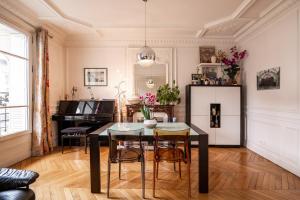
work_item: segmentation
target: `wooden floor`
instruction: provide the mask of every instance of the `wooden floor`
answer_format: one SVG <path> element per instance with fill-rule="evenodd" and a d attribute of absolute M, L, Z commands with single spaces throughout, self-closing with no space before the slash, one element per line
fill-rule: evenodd
<path fill-rule="evenodd" d="M 198 164 L 197 150 L 193 148 L 192 155 L 192 199 L 206 199 L 219 200 L 223 199 L 234 200 L 243 200 L 247 199 L 255 200 L 260 199 L 267 200 L 272 199 L 289 200 L 300 200 L 300 178 L 284 170 L 271 162 L 244 148 L 239 149 L 233 148 L 210 148 L 209 152 L 210 160 L 210 190 L 209 194 L 198 194 L 197 189 L 197 162 Z M 60 200 L 64 199 L 73 200 L 91 200 L 106 199 L 107 148 L 101 148 L 101 156 L 102 194 L 90 194 L 89 164 L 89 154 L 85 154 L 83 149 L 75 149 L 67 150 L 63 155 L 58 151 L 46 156 L 38 158 L 31 158 L 18 163 L 14 167 L 22 169 L 30 169 L 39 172 L 40 176 L 38 180 L 31 187 L 35 192 L 38 200 Z M 118 180 L 118 168 L 116 164 L 112 165 L 111 194 L 112 199 L 141 199 L 140 172 L 140 165 L 136 163 L 134 164 L 124 164 L 122 168 L 122 180 Z M 187 195 L 185 165 L 182 169 L 184 173 L 181 181 L 178 174 L 174 172 L 172 164 L 167 163 L 163 163 L 160 167 L 158 184 L 157 189 L 157 199 L 186 199 Z M 152 171 L 151 152 L 148 152 L 146 166 L 146 197 L 152 200 Z"/>

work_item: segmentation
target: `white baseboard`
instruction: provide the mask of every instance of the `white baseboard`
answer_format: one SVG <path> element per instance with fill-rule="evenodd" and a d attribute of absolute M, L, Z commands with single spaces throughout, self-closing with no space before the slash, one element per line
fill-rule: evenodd
<path fill-rule="evenodd" d="M 292 173 L 300 177 L 300 167 L 298 166 L 296 166 L 290 163 L 285 161 L 285 160 L 280 158 L 280 155 L 272 153 L 259 145 L 254 143 L 248 142 L 247 144 L 247 148 L 258 154 L 274 163 Z"/>

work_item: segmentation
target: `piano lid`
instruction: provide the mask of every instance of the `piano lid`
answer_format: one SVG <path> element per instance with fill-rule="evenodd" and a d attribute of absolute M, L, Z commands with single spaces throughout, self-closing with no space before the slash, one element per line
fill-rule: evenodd
<path fill-rule="evenodd" d="M 114 112 L 115 101 L 113 100 L 102 100 L 98 101 L 92 100 L 82 100 L 78 101 L 70 100 L 72 101 L 65 100 L 61 101 L 60 100 L 58 112 L 57 114 L 62 115 L 91 115 L 104 114 L 102 113 L 109 114 L 113 114 Z"/>

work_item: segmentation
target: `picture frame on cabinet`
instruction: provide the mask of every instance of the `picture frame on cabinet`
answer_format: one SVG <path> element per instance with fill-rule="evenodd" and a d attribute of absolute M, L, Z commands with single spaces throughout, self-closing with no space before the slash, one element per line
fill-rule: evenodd
<path fill-rule="evenodd" d="M 193 85 L 197 85 L 201 84 L 201 79 L 203 75 L 201 74 L 193 74 L 191 75 L 192 83 Z"/>
<path fill-rule="evenodd" d="M 108 69 L 106 68 L 84 68 L 84 86 L 108 86 Z"/>
<path fill-rule="evenodd" d="M 203 76 L 209 79 L 217 79 L 218 77 L 218 67 L 214 67 L 210 66 L 208 67 L 202 67 L 202 70 Z"/>

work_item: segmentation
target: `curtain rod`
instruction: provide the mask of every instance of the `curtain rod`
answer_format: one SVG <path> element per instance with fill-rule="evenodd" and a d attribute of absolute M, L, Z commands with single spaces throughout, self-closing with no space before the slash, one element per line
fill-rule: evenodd
<path fill-rule="evenodd" d="M 34 29 L 36 30 L 39 28 L 37 27 L 24 19 L 17 15 L 15 13 L 8 9 L 2 6 L 1 7 L 17 18 Z M 52 39 L 54 37 L 52 35 L 48 33 L 48 37 Z"/>

